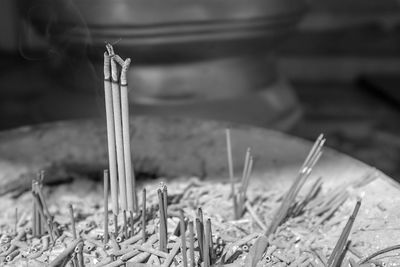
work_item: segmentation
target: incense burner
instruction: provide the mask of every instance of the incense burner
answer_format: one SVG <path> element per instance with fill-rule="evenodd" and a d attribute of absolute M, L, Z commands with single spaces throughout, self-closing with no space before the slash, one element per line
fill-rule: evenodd
<path fill-rule="evenodd" d="M 281 198 L 281 193 L 288 190 L 310 147 L 310 143 L 277 132 L 237 125 L 230 125 L 209 121 L 200 121 L 166 117 L 143 117 L 137 116 L 131 122 L 132 153 L 139 186 L 147 188 L 148 207 L 155 207 L 157 186 L 158 181 L 144 177 L 160 177 L 169 187 L 170 202 L 193 185 L 193 180 L 184 177 L 197 176 L 190 194 L 182 194 L 187 204 L 199 199 L 203 206 L 204 215 L 212 218 L 215 253 L 226 253 L 228 258 L 235 257 L 236 266 L 251 266 L 241 263 L 257 244 L 254 240 L 261 236 L 260 227 L 271 219 L 271 215 L 261 216 L 261 226 L 253 226 L 253 232 L 241 239 L 229 239 L 223 231 L 227 225 L 237 225 L 241 229 L 249 223 L 251 206 L 246 206 L 246 214 L 241 220 L 233 221 L 229 196 L 228 171 L 226 162 L 225 131 L 228 125 L 231 130 L 234 173 L 240 173 L 243 166 L 242 156 L 249 146 L 253 148 L 254 166 L 248 194 L 249 203 L 258 203 L 257 207 L 272 205 L 275 209 Z M 41 170 L 45 170 L 44 184 L 65 182 L 73 178 L 75 183 L 48 188 L 44 195 L 52 205 L 49 209 L 51 213 L 57 212 L 56 219 L 63 225 L 68 225 L 69 218 L 65 219 L 64 204 L 73 201 L 76 214 L 86 214 L 86 219 L 77 219 L 77 225 L 82 239 L 71 240 L 69 227 L 63 226 L 63 238 L 69 240 L 67 248 L 57 242 L 50 258 L 55 261 L 59 255 L 71 251 L 80 244 L 84 243 L 84 258 L 93 264 L 97 258 L 87 246 L 103 247 L 102 242 L 96 239 L 98 229 L 92 232 L 92 219 L 100 226 L 98 206 L 102 195 L 95 181 L 87 180 L 107 166 L 106 127 L 102 121 L 72 121 L 22 128 L 0 134 L 1 198 L 7 211 L 3 215 L 9 219 L 9 211 L 17 202 L 32 203 L 24 192 L 19 199 L 14 197 L 30 187 L 32 179 Z M 333 192 L 348 192 L 353 196 L 337 209 L 332 219 L 314 216 L 313 223 L 319 223 L 317 236 L 319 241 L 309 246 L 325 255 L 330 253 L 344 223 L 350 215 L 355 196 L 362 196 L 362 204 L 350 235 L 354 248 L 361 250 L 364 256 L 386 247 L 396 245 L 400 236 L 396 228 L 400 215 L 397 207 L 400 200 L 398 184 L 375 169 L 340 153 L 327 149 L 313 170 L 313 179 L 320 177 L 323 184 L 323 195 L 316 200 L 328 201 Z M 299 225 L 304 224 L 301 217 L 295 217 L 279 228 L 280 236 L 273 239 L 264 261 L 280 261 L 283 267 L 296 260 L 291 255 L 285 255 L 285 245 L 311 241 L 305 232 L 298 232 Z M 176 214 L 180 206 L 171 203 L 168 213 L 171 218 L 170 226 L 177 226 Z M 149 218 L 149 235 L 158 232 L 157 220 Z M 169 238 L 175 248 L 178 243 L 173 228 L 169 227 Z M 106 249 L 107 253 L 130 253 L 131 251 Z M 302 255 L 302 261 L 307 262 L 308 258 L 316 259 L 314 254 Z M 25 245 L 18 241 L 18 234 L 13 240 L 13 244 Z M 192 218 L 187 205 L 185 207 L 187 217 Z M 393 263 L 397 262 L 397 257 L 386 259 Z M 204 191 L 213 197 L 209 199 L 204 198 Z M 131 237 L 135 239 L 142 238 L 139 234 Z M 290 242 L 286 240 L 287 235 L 294 239 Z M 27 253 L 28 259 L 37 254 Z M 62 205 L 56 209 L 52 203 Z M 254 212 L 263 215 L 259 208 Z M 14 191 L 14 196 L 4 193 Z M 240 242 L 239 250 L 235 242 Z M 130 243 L 122 241 L 121 245 Z M 170 253 L 175 251 L 172 246 Z M 321 223 L 322 219 L 329 221 Z M 133 245 L 141 249 L 140 245 Z"/>

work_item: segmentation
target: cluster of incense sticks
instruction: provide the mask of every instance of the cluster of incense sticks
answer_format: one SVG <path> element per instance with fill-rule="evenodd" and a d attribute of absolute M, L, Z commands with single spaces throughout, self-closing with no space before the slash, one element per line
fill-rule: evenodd
<path fill-rule="evenodd" d="M 202 208 L 198 208 L 197 216 L 195 221 L 197 236 L 198 245 L 199 249 L 199 261 L 203 263 L 205 267 L 210 267 L 213 262 L 215 253 L 214 253 L 212 236 L 211 221 L 209 218 L 204 225 L 204 221 Z M 189 245 L 192 247 L 192 244 Z"/>
<path fill-rule="evenodd" d="M 59 236 L 58 230 L 53 221 L 53 217 L 51 215 L 49 211 L 43 195 L 42 190 L 44 175 L 43 170 L 39 175 L 38 179 L 34 179 L 32 182 L 33 211 L 32 218 L 32 229 L 33 235 L 39 237 L 43 235 L 46 230 L 50 236 L 52 242 L 54 242 L 55 238 Z"/>
<path fill-rule="evenodd" d="M 132 220 L 138 208 L 137 206 L 134 171 L 132 165 L 130 143 L 129 116 L 128 86 L 127 79 L 127 72 L 131 61 L 128 57 L 125 61 L 115 54 L 111 44 L 106 45 L 107 50 L 104 54 L 104 83 L 108 146 L 110 186 L 112 206 L 112 211 L 114 216 L 115 234 L 118 232 L 118 227 L 117 218 L 120 211 L 122 211 L 124 216 L 124 228 L 127 232 L 127 212 L 131 215 Z M 121 69 L 119 71 L 118 65 Z"/>
<path fill-rule="evenodd" d="M 322 154 L 322 148 L 325 142 L 324 136 L 321 134 L 317 139 L 301 167 L 295 180 L 286 194 L 272 221 L 265 234 L 267 237 L 275 232 L 278 227 L 287 219 L 290 213 L 294 206 L 296 197 L 310 175 L 313 168 L 321 156 Z"/>
<path fill-rule="evenodd" d="M 205 267 L 210 267 L 214 263 L 216 259 L 214 245 L 212 237 L 212 230 L 210 217 L 204 222 L 203 212 L 201 208 L 198 208 L 197 217 L 196 215 L 195 222 L 191 220 L 186 220 L 184 214 L 183 210 L 179 210 L 179 233 L 181 237 L 181 249 L 180 247 L 181 252 L 183 267 L 193 267 L 201 265 Z M 195 231 L 197 238 L 197 247 L 199 251 L 199 257 L 197 263 L 195 257 Z M 187 238 L 189 238 L 189 242 L 187 242 Z M 189 248 L 186 247 L 188 243 Z"/>
<path fill-rule="evenodd" d="M 226 129 L 226 140 L 228 163 L 228 167 L 231 186 L 231 194 L 233 202 L 234 218 L 236 220 L 242 217 L 246 205 L 246 194 L 253 167 L 253 157 L 251 154 L 251 150 L 252 149 L 248 148 L 245 155 L 244 167 L 243 169 L 242 178 L 238 194 L 236 194 L 234 172 L 232 154 L 232 149 L 231 140 L 230 129 Z"/>

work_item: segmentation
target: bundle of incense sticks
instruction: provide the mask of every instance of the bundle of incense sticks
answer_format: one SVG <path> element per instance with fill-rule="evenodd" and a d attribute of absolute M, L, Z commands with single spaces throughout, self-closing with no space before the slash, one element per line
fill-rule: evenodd
<path fill-rule="evenodd" d="M 111 44 L 106 45 L 107 51 L 104 55 L 104 83 L 108 147 L 110 184 L 112 205 L 112 209 L 114 217 L 115 233 L 118 234 L 118 228 L 117 217 L 121 209 L 124 215 L 124 228 L 127 233 L 127 225 L 126 212 L 130 212 L 133 221 L 133 214 L 137 212 L 137 207 L 135 183 L 135 178 L 131 160 L 129 121 L 129 108 L 128 93 L 127 72 L 131 61 L 128 57 L 125 61 L 115 54 Z M 118 66 L 122 67 L 120 72 Z"/>
<path fill-rule="evenodd" d="M 49 211 L 43 195 L 42 190 L 44 175 L 43 171 L 39 174 L 38 179 L 34 179 L 32 182 L 33 211 L 32 218 L 32 227 L 33 235 L 38 237 L 42 236 L 45 232 L 45 227 L 50 236 L 52 243 L 56 239 L 54 238 L 59 236 L 58 230 L 55 226 L 53 222 L 53 218 Z"/>
<path fill-rule="evenodd" d="M 292 210 L 295 203 L 295 200 L 300 190 L 305 183 L 307 179 L 310 175 L 313 168 L 318 161 L 322 154 L 322 148 L 325 142 L 324 136 L 321 134 L 317 139 L 301 167 L 295 180 L 286 194 L 271 223 L 265 234 L 267 237 L 275 232 L 278 227 L 286 220 Z"/>
<path fill-rule="evenodd" d="M 241 182 L 238 194 L 236 194 L 235 185 L 235 181 L 233 167 L 232 151 L 231 140 L 230 129 L 226 129 L 226 140 L 228 163 L 228 167 L 231 186 L 231 194 L 233 202 L 234 218 L 236 220 L 242 217 L 245 208 L 246 198 L 246 194 L 253 167 L 253 157 L 251 154 L 251 149 L 249 148 L 247 149 L 245 157 L 244 165 Z"/>

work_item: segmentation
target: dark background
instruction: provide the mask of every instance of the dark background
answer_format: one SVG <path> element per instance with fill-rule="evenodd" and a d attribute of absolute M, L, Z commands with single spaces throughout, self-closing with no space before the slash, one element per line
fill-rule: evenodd
<path fill-rule="evenodd" d="M 302 117 L 291 128 L 285 129 L 288 133 L 312 140 L 322 131 L 327 135 L 328 145 L 379 168 L 391 176 L 400 180 L 400 93 L 399 89 L 400 85 L 400 1 L 330 0 L 315 0 L 310 2 L 310 9 L 299 25 L 297 31 L 280 46 L 277 53 L 279 71 L 289 79 L 299 99 L 303 112 Z M 62 94 L 54 93 L 62 90 L 63 85 L 49 81 L 52 74 L 43 72 L 40 64 L 46 64 L 45 58 L 52 54 L 51 47 L 30 28 L 29 24 L 21 21 L 13 0 L 3 0 L 0 12 L 0 57 L 0 130 L 68 118 L 68 110 L 52 112 L 52 105 L 64 105 L 68 108 L 68 103 L 63 103 Z M 51 112 L 42 113 L 43 105 Z M 25 35 L 20 34 L 23 26 Z"/>

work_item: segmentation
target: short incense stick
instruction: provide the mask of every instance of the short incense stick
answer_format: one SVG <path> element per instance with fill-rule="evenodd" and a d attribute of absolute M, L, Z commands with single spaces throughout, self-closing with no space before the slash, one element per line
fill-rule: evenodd
<path fill-rule="evenodd" d="M 134 193 L 135 195 L 135 178 L 134 173 L 132 169 L 131 154 L 130 136 L 129 117 L 129 104 L 128 93 L 127 72 L 131 62 L 131 61 L 128 57 L 124 62 L 122 68 L 120 77 L 121 97 L 122 124 L 123 144 L 125 172 L 127 196 L 127 207 L 130 212 L 134 212 L 136 207 Z"/>
<path fill-rule="evenodd" d="M 251 155 L 251 150 L 249 147 L 246 152 L 244 166 L 242 175 L 242 179 L 238 197 L 239 197 L 238 210 L 238 215 L 240 218 L 243 214 L 245 207 L 244 209 L 244 204 L 246 200 L 246 193 L 249 182 L 249 180 L 251 175 L 253 164 L 253 158 Z"/>
<path fill-rule="evenodd" d="M 347 240 L 350 233 L 356 217 L 358 213 L 359 209 L 361 205 L 361 201 L 362 200 L 358 199 L 351 216 L 349 218 L 340 236 L 338 241 L 335 246 L 330 257 L 329 256 L 328 265 L 329 267 L 333 267 L 336 266 L 341 257 L 340 257 L 342 252 L 346 245 Z"/>
<path fill-rule="evenodd" d="M 210 232 L 210 228 L 208 222 L 209 218 L 206 223 L 206 224 L 203 243 L 203 253 L 204 259 L 203 259 L 205 267 L 210 267 L 210 238 L 209 240 Z"/>
<path fill-rule="evenodd" d="M 168 205 L 168 194 L 167 187 L 164 183 L 162 190 L 163 188 L 162 196 L 163 194 L 163 205 L 164 209 L 165 223 L 164 221 L 165 227 L 165 235 L 166 237 L 165 242 L 165 246 L 167 245 L 168 241 L 168 222 L 167 224 L 168 216 L 168 211 L 167 213 Z"/>
<path fill-rule="evenodd" d="M 108 228 L 108 199 L 109 183 L 108 170 L 104 170 L 103 176 L 104 184 L 104 243 L 107 244 L 108 242 L 109 237 Z"/>
<path fill-rule="evenodd" d="M 127 212 L 125 209 L 123 212 L 123 236 L 126 238 L 128 235 L 128 223 Z"/>
<path fill-rule="evenodd" d="M 32 210 L 32 232 L 33 236 L 37 236 L 38 233 L 36 231 L 36 226 L 37 220 L 36 218 L 37 214 L 36 209 L 37 211 L 36 203 L 37 202 L 33 201 Z M 34 193 L 34 181 L 32 181 L 32 193 Z"/>
<path fill-rule="evenodd" d="M 115 140 L 116 144 L 117 166 L 120 197 L 120 204 L 123 211 L 127 211 L 127 206 L 126 185 L 124 156 L 123 145 L 122 122 L 121 110 L 120 91 L 118 80 L 118 73 L 117 64 L 113 58 L 111 58 L 111 66 L 112 88 L 113 111 L 114 117 Z"/>
<path fill-rule="evenodd" d="M 194 247 L 194 226 L 193 221 L 191 221 L 188 223 L 189 231 L 189 242 L 190 246 L 189 249 L 190 263 L 190 267 L 195 267 Z"/>
<path fill-rule="evenodd" d="M 198 243 L 200 250 L 200 257 L 201 261 L 204 261 L 204 230 L 203 217 L 203 213 L 201 208 L 198 208 L 198 212 L 196 220 L 196 224 L 197 234 Z"/>
<path fill-rule="evenodd" d="M 70 204 L 68 205 L 70 216 L 71 222 L 72 232 L 73 238 L 76 239 L 77 237 L 75 225 L 74 213 L 72 204 Z"/>
<path fill-rule="evenodd" d="M 166 252 L 167 252 L 167 248 L 166 246 L 167 242 L 166 223 L 166 216 L 165 214 L 163 193 L 161 189 L 159 189 L 157 190 L 158 194 L 159 203 L 160 231 L 160 237 L 159 241 L 160 245 L 160 250 Z"/>
<path fill-rule="evenodd" d="M 146 241 L 146 190 L 147 189 L 143 188 L 142 199 L 142 235 L 143 243 L 147 242 Z"/>
<path fill-rule="evenodd" d="M 112 92 L 111 79 L 111 61 L 110 57 L 106 51 L 104 54 L 104 80 L 105 102 L 106 112 L 107 132 L 108 150 L 110 179 L 110 183 L 112 206 L 112 210 L 114 215 L 114 222 L 117 230 L 117 222 L 115 219 L 117 217 L 119 208 L 118 207 L 118 192 L 117 169 L 116 152 L 114 123 L 113 108 Z"/>
<path fill-rule="evenodd" d="M 187 256 L 186 239 L 186 235 L 185 222 L 183 210 L 180 210 L 180 226 L 181 242 L 182 246 L 181 250 L 182 254 L 183 264 L 184 267 L 188 267 Z"/>
<path fill-rule="evenodd" d="M 18 221 L 18 208 L 15 208 L 15 222 L 14 229 L 15 233 L 17 233 Z"/>
<path fill-rule="evenodd" d="M 235 221 L 239 217 L 237 213 L 237 202 L 235 190 L 234 174 L 233 165 L 232 153 L 231 142 L 230 129 L 226 129 L 226 140 L 227 152 L 228 164 L 229 174 L 231 189 L 231 195 L 233 202 L 234 217 Z"/>
<path fill-rule="evenodd" d="M 212 230 L 211 220 L 212 219 L 208 218 L 206 224 L 206 231 L 208 235 L 208 236 L 205 237 L 209 240 L 209 245 L 210 261 L 210 265 L 213 264 L 214 251 L 213 248 Z"/>

